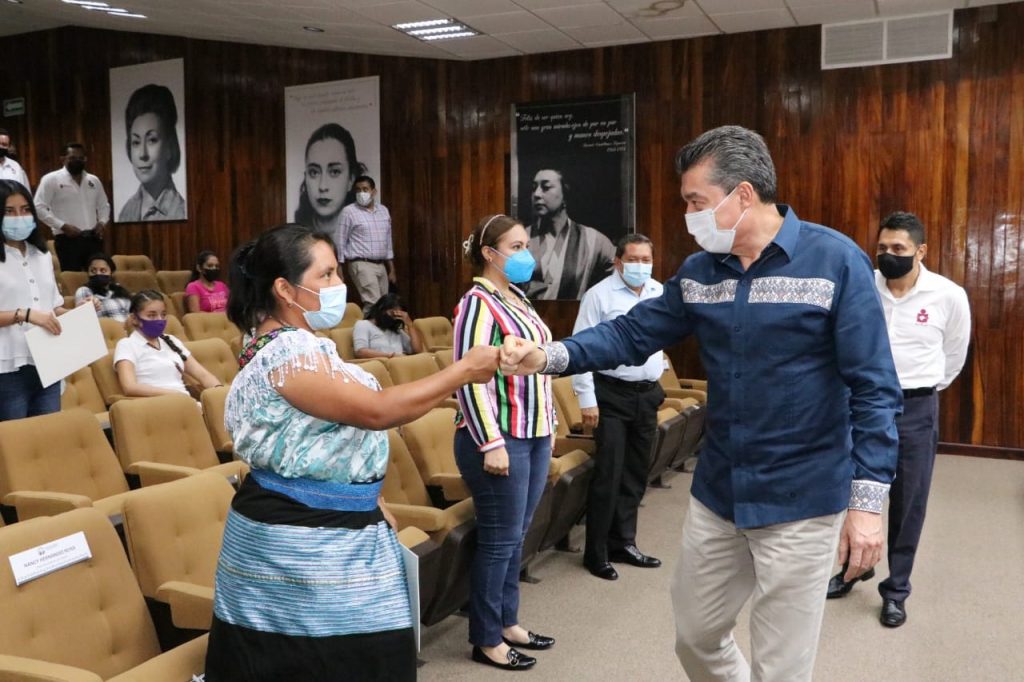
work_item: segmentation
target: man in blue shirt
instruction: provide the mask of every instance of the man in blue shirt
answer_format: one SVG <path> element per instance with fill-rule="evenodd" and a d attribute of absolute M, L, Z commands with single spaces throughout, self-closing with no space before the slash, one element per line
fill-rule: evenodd
<path fill-rule="evenodd" d="M 837 545 L 840 561 L 848 561 L 847 581 L 877 564 L 884 544 L 880 512 L 895 471 L 897 448 L 895 419 L 903 404 L 870 262 L 853 241 L 830 229 L 800 220 L 789 206 L 776 203 L 776 176 L 771 156 L 761 136 L 738 126 L 726 126 L 705 132 L 680 150 L 676 158 L 688 229 L 704 250 L 688 258 L 658 298 L 637 304 L 629 313 L 564 340 L 537 348 L 522 340 L 506 339 L 502 371 L 569 373 L 640 363 L 653 352 L 696 334 L 709 383 L 705 444 L 696 470 L 672 592 L 677 628 L 677 654 L 691 680 L 811 680 L 823 612 L 825 589 Z M 732 635 L 737 615 L 750 598 L 752 662 L 747 664 Z"/>

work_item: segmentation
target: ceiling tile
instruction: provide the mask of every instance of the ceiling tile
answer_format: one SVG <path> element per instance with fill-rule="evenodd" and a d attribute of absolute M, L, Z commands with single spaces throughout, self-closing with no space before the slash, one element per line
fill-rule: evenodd
<path fill-rule="evenodd" d="M 534 14 L 524 10 L 499 14 L 492 14 L 480 16 L 468 16 L 460 19 L 473 28 L 490 35 L 495 35 L 525 31 L 549 29 L 553 27 Z"/>
<path fill-rule="evenodd" d="M 619 24 L 623 22 L 623 16 L 602 3 L 591 5 L 574 5 L 568 7 L 536 10 L 535 14 L 551 24 L 561 29 L 594 26 L 610 26 Z"/>
<path fill-rule="evenodd" d="M 563 7 L 584 4 L 603 4 L 603 0 L 512 0 L 517 4 L 525 9 L 533 10 Z"/>
<path fill-rule="evenodd" d="M 879 13 L 883 16 L 894 16 L 938 12 L 951 9 L 963 8 L 966 0 L 878 0 Z"/>
<path fill-rule="evenodd" d="M 521 52 L 502 42 L 489 36 L 477 36 L 449 41 L 440 41 L 436 44 L 437 48 L 457 56 L 478 59 L 485 59 L 520 55 Z"/>
<path fill-rule="evenodd" d="M 784 0 L 694 0 L 707 15 L 720 14 L 745 13 L 764 10 L 781 9 L 785 8 Z"/>
<path fill-rule="evenodd" d="M 852 21 L 876 18 L 877 14 L 873 0 L 852 0 L 854 1 L 836 2 L 831 3 L 827 6 L 791 6 L 791 11 L 799 24 L 804 25 L 812 25 Z"/>
<path fill-rule="evenodd" d="M 720 33 L 719 29 L 702 14 L 698 16 L 668 19 L 650 20 L 645 21 L 633 20 L 634 25 L 638 27 L 643 33 L 652 39 L 668 39 L 681 38 Z"/>
<path fill-rule="evenodd" d="M 390 26 L 401 23 L 443 18 L 447 18 L 445 13 L 414 0 L 406 0 L 402 2 L 376 4 L 355 10 L 361 15 Z"/>
<path fill-rule="evenodd" d="M 797 25 L 788 9 L 780 9 L 728 14 L 719 14 L 709 17 L 717 26 L 727 33 L 738 33 L 742 32 L 791 27 Z"/>
<path fill-rule="evenodd" d="M 568 28 L 564 31 L 569 34 L 585 45 L 589 46 L 628 42 L 645 42 L 650 40 L 634 26 L 628 23 L 623 23 L 612 26 L 594 26 L 575 28 Z"/>
<path fill-rule="evenodd" d="M 703 16 L 701 9 L 691 0 L 662 0 L 658 1 L 646 0 L 604 0 L 608 5 L 630 20 L 638 19 L 647 20 L 664 20 L 683 17 Z"/>
<path fill-rule="evenodd" d="M 498 36 L 501 41 L 525 53 L 532 53 L 578 49 L 583 46 L 570 36 L 555 29 L 546 29 L 546 30 L 511 33 Z"/>
<path fill-rule="evenodd" d="M 521 8 L 510 0 L 421 0 L 425 3 L 453 17 L 461 19 L 463 16 L 476 15 L 495 14 L 520 10 Z"/>

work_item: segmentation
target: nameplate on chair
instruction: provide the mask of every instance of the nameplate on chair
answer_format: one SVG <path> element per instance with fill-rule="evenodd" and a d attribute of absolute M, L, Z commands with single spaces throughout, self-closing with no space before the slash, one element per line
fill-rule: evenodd
<path fill-rule="evenodd" d="M 92 556 L 84 531 L 73 534 L 10 556 L 9 559 L 17 586 L 91 558 Z"/>

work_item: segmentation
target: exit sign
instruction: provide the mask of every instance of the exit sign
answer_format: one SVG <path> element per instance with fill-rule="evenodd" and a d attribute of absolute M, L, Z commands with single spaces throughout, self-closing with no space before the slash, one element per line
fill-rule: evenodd
<path fill-rule="evenodd" d="M 11 117 L 25 115 L 25 98 L 23 97 L 8 99 L 3 100 L 3 113 L 4 117 Z"/>

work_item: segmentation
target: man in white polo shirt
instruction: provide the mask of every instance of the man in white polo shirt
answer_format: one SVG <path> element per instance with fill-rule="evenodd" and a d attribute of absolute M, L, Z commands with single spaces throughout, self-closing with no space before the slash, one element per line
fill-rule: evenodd
<path fill-rule="evenodd" d="M 895 212 L 883 220 L 878 234 L 876 283 L 883 305 L 891 347 L 904 398 L 904 411 L 896 420 L 899 437 L 899 453 L 896 477 L 889 492 L 888 560 L 890 576 L 878 586 L 883 602 L 880 620 L 886 627 L 899 627 L 907 620 L 905 601 L 911 593 L 910 576 L 923 526 L 938 440 L 938 393 L 952 383 L 964 365 L 970 338 L 970 309 L 964 289 L 948 279 L 926 269 L 922 262 L 927 252 L 924 227 L 913 213 Z M 829 581 L 828 598 L 844 597 L 858 580 L 867 580 L 874 576 L 873 569 L 850 582 L 842 581 L 845 569 Z"/>
<path fill-rule="evenodd" d="M 83 145 L 73 142 L 65 145 L 62 161 L 64 167 L 43 176 L 35 196 L 36 209 L 40 219 L 50 227 L 55 237 L 56 251 L 62 270 L 84 271 L 92 255 L 103 250 L 103 238 L 110 216 L 110 204 L 99 178 L 85 171 L 87 159 Z"/>
<path fill-rule="evenodd" d="M 9 133 L 6 129 L 0 128 L 0 179 L 13 180 L 20 183 L 31 191 L 31 188 L 28 177 L 21 165 L 8 155 L 11 145 L 11 139 Z"/>

